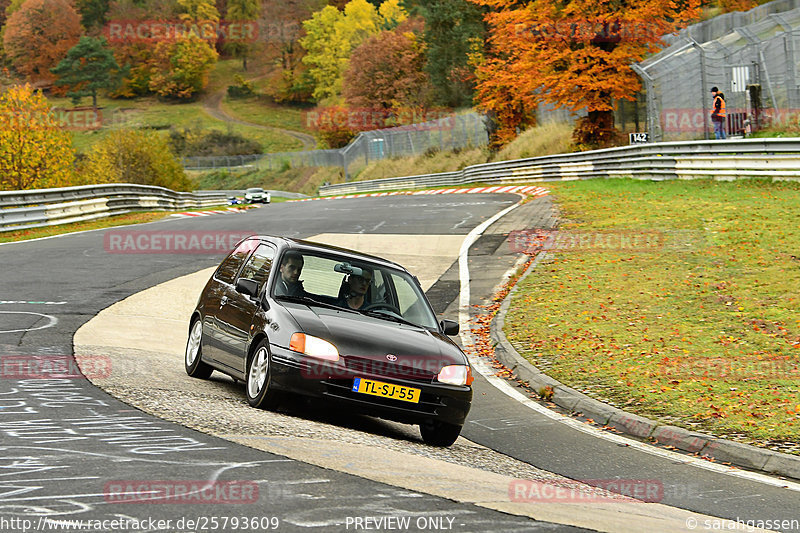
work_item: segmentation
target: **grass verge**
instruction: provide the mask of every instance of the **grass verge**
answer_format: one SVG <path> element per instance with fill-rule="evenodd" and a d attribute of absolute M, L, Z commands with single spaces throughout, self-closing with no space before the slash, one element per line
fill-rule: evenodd
<path fill-rule="evenodd" d="M 618 407 L 680 426 L 709 431 L 714 434 L 794 452 L 800 439 L 800 279 L 800 230 L 796 224 L 800 187 L 797 183 L 685 181 L 589 180 L 548 185 L 562 212 L 562 228 L 586 240 L 582 246 L 556 254 L 522 282 L 506 319 L 505 333 L 518 350 L 536 366 L 562 382 Z M 609 231 L 624 231 L 633 236 L 657 236 L 661 245 L 642 252 L 608 239 Z"/>

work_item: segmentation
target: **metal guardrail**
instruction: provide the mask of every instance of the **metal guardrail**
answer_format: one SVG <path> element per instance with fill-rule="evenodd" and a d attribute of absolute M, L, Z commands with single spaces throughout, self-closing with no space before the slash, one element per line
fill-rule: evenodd
<path fill-rule="evenodd" d="M 193 193 L 173 191 L 165 188 L 152 186 L 127 184 L 107 184 L 48 189 L 13 191 L 0 191 L 0 232 L 41 227 L 101 218 L 143 209 L 154 210 L 177 210 L 191 208 L 200 208 L 225 203 L 228 196 L 235 194 L 239 191 L 201 191 Z"/>
<path fill-rule="evenodd" d="M 459 186 L 474 183 L 497 183 L 510 184 L 522 182 L 598 178 L 627 177 L 656 180 L 708 178 L 727 180 L 742 178 L 765 177 L 775 179 L 800 179 L 800 138 L 764 138 L 756 139 L 693 141 L 645 144 L 591 151 L 473 165 L 458 172 L 443 173 L 352 182 L 321 187 L 320 194 L 324 196 L 393 189 Z"/>

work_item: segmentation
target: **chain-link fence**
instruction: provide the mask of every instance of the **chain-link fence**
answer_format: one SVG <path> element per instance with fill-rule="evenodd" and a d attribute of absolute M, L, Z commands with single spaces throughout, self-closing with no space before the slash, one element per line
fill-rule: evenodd
<path fill-rule="evenodd" d="M 726 132 L 731 136 L 746 135 L 768 125 L 786 121 L 797 113 L 800 103 L 797 81 L 797 61 L 800 56 L 800 0 L 778 0 L 745 13 L 732 13 L 686 29 L 677 36 L 671 38 L 672 46 L 634 66 L 644 81 L 647 94 L 648 128 L 653 139 L 657 141 L 709 138 L 714 134 L 710 118 L 712 104 L 711 87 L 718 87 L 725 95 L 727 114 Z M 713 38 L 705 42 L 696 39 L 703 35 Z M 794 8 L 784 12 L 775 12 L 784 8 Z M 748 23 L 742 27 L 736 23 Z"/>
<path fill-rule="evenodd" d="M 362 132 L 344 148 L 337 150 L 318 150 L 235 156 L 189 157 L 183 159 L 182 164 L 186 169 L 199 170 L 222 168 L 261 168 L 281 170 L 291 167 L 308 166 L 341 166 L 347 179 L 356 171 L 372 161 L 395 157 L 418 156 L 432 150 L 443 150 L 485 146 L 488 142 L 488 132 L 485 117 L 475 112 L 448 116 L 428 122 L 399 127 Z"/>

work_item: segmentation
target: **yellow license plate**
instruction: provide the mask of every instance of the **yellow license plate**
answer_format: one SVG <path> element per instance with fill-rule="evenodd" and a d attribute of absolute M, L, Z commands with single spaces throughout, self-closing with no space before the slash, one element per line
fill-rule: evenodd
<path fill-rule="evenodd" d="M 415 403 L 419 402 L 421 391 L 420 389 L 408 387 L 387 383 L 359 378 L 355 378 L 352 391 L 387 398 Z"/>

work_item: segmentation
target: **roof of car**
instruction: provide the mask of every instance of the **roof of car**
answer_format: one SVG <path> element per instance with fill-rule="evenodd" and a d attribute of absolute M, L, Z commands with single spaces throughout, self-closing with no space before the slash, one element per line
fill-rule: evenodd
<path fill-rule="evenodd" d="M 375 263 L 401 270 L 407 272 L 407 269 L 396 263 L 380 257 L 367 254 L 350 249 L 309 241 L 285 237 L 263 236 L 259 236 L 273 239 L 277 241 L 283 241 L 288 248 L 298 250 L 333 252 L 349 256 L 354 259 Z"/>

